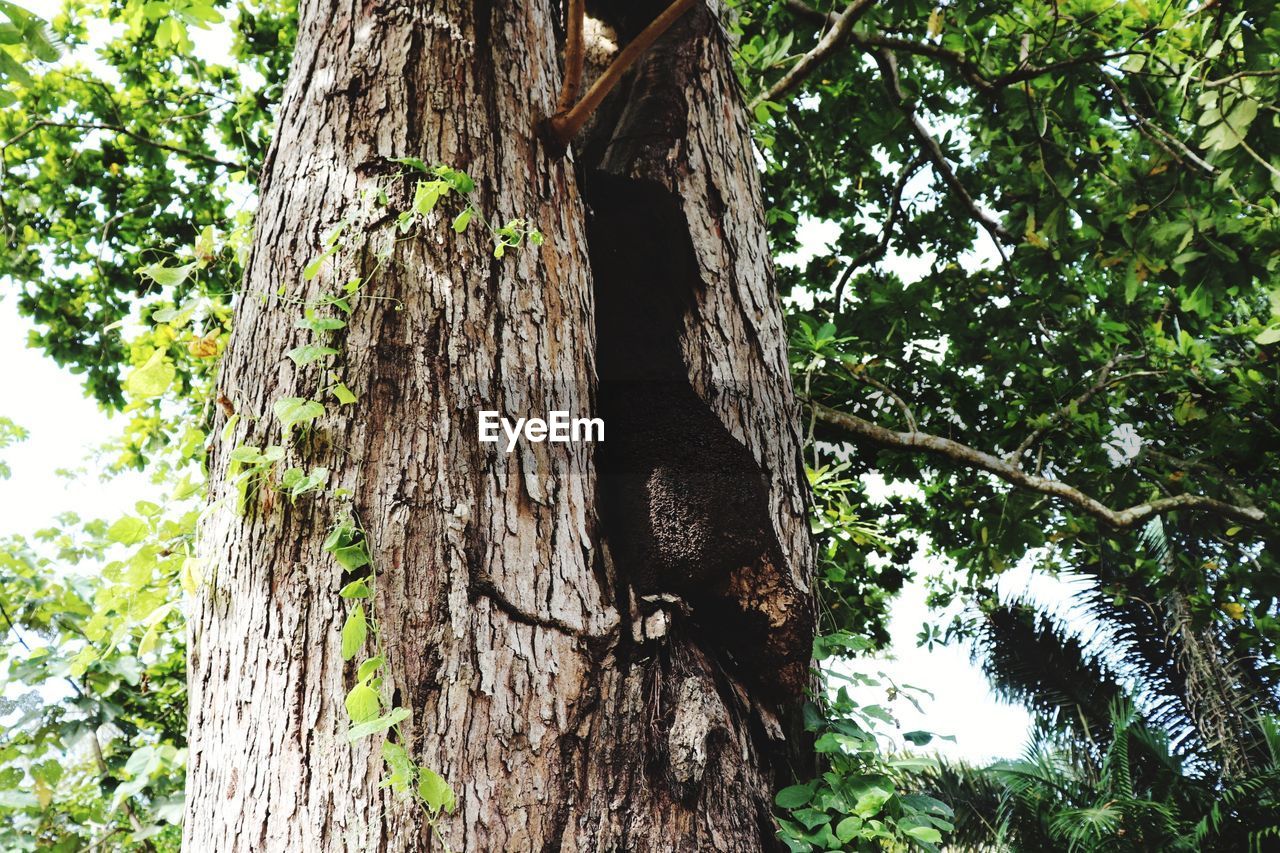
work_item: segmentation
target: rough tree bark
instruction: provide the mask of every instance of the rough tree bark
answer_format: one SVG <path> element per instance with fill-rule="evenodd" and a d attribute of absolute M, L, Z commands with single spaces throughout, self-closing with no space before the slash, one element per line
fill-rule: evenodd
<path fill-rule="evenodd" d="M 459 808 L 442 830 L 453 850 L 772 850 L 771 790 L 793 771 L 787 721 L 806 684 L 812 627 L 811 558 L 794 408 L 746 120 L 716 12 L 698 7 L 665 35 L 605 106 L 575 150 L 560 158 L 539 140 L 538 125 L 556 106 L 560 9 L 550 1 L 361 4 L 302 0 L 296 56 L 265 174 L 255 243 L 219 390 L 242 417 L 231 441 L 210 447 L 212 498 L 227 496 L 229 447 L 280 441 L 271 401 L 313 393 L 323 365 L 297 368 L 281 354 L 303 341 L 296 304 L 341 277 L 368 272 L 369 262 L 303 282 L 302 268 L 360 193 L 390 175 L 389 158 L 410 156 L 467 170 L 490 216 L 526 216 L 546 234 L 545 244 L 497 258 L 480 228 L 457 236 L 441 221 L 425 238 L 403 241 L 371 289 L 397 301 L 364 302 L 343 334 L 339 367 L 361 402 L 326 413 L 307 441 L 290 446 L 288 464 L 328 465 L 369 532 L 390 672 L 385 689 L 413 713 L 405 728 L 410 751 L 453 783 Z M 432 850 L 420 812 L 382 788 L 377 737 L 348 745 L 342 699 L 352 675 L 339 650 L 341 568 L 320 548 L 334 512 L 326 501 L 288 502 L 264 493 L 243 517 L 217 504 L 202 534 L 209 579 L 190 624 L 190 756 L 184 845 L 192 851 Z M 521 443 L 512 454 L 477 440 L 477 410 L 489 408 L 515 416 L 604 411 L 605 445 Z M 657 10 L 621 1 L 594 9 L 625 38 Z"/>

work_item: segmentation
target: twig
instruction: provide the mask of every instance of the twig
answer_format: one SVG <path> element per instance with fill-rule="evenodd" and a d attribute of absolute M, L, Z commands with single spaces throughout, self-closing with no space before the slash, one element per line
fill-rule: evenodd
<path fill-rule="evenodd" d="M 88 853 L 102 846 L 109 839 L 121 831 L 119 827 L 113 827 L 113 828 L 80 850 L 79 853 Z"/>
<path fill-rule="evenodd" d="M 817 419 L 843 431 L 855 440 L 868 441 L 888 448 L 928 453 L 948 459 L 965 467 L 985 471 L 1018 487 L 1057 498 L 1115 529 L 1131 529 L 1152 517 L 1183 509 L 1207 511 L 1241 523 L 1260 526 L 1267 523 L 1267 516 L 1258 508 L 1238 506 L 1204 496 L 1182 495 L 1149 501 L 1121 510 L 1113 510 L 1096 499 L 1061 481 L 1028 474 L 998 457 L 949 439 L 921 432 L 895 432 L 856 416 L 839 411 L 818 403 L 811 403 Z"/>
<path fill-rule="evenodd" d="M 1011 85 L 1053 72 L 1093 62 L 1104 62 L 1136 54 L 1137 50 L 1123 50 L 1107 52 L 1094 52 L 1038 66 L 1021 64 L 1018 68 L 994 78 L 987 77 L 979 66 L 960 52 L 929 43 L 873 32 L 852 34 L 850 40 L 863 51 L 869 53 L 878 48 L 934 58 L 952 65 L 971 86 L 985 93 L 992 93 Z M 810 6 L 802 0 L 787 0 L 786 6 L 792 13 L 816 23 L 834 26 L 839 16 L 834 13 L 825 13 Z"/>
<path fill-rule="evenodd" d="M 1071 414 L 1072 410 L 1087 403 L 1093 396 L 1108 386 L 1111 372 L 1121 359 L 1121 355 L 1117 354 L 1107 361 L 1099 370 L 1095 382 L 1081 394 L 1053 413 L 1045 424 L 1029 433 L 1015 450 L 1005 457 L 1005 461 L 1017 468 L 1021 468 L 1021 460 L 1027 451 L 1033 447 L 1048 433 Z"/>
<path fill-rule="evenodd" d="M 1266 69 L 1262 70 L 1249 70 L 1237 72 L 1217 79 L 1205 81 L 1202 85 L 1206 88 L 1217 88 L 1228 84 L 1238 79 L 1253 77 L 1267 77 L 1280 75 L 1280 69 Z"/>
<path fill-rule="evenodd" d="M 1153 135 L 1158 133 L 1160 138 L 1177 147 L 1182 155 L 1209 174 L 1214 176 L 1218 172 L 1217 168 L 1206 162 L 1187 146 L 1163 128 L 1151 122 L 1138 112 L 1117 82 L 1104 74 L 1102 78 L 1115 95 L 1125 113 L 1138 123 L 1140 132 L 1144 127 L 1148 131 L 1145 135 L 1177 161 L 1181 163 L 1181 158 L 1158 140 Z"/>
<path fill-rule="evenodd" d="M 90 732 L 89 742 L 98 771 L 104 781 L 110 778 L 109 768 L 106 763 L 98 737 L 96 729 Z M 135 833 L 141 833 L 143 826 L 127 799 L 123 799 L 121 803 Z M 144 850 L 151 851 L 155 849 L 149 839 L 142 839 L 142 846 Z"/>
<path fill-rule="evenodd" d="M 882 257 L 887 251 L 897 219 L 901 212 L 901 199 L 906 185 L 926 159 L 923 155 L 918 155 L 900 173 L 891 193 L 888 215 L 876 244 L 861 253 L 849 263 L 843 271 L 835 289 L 835 311 L 839 310 L 845 287 L 857 269 Z"/>
<path fill-rule="evenodd" d="M 902 397 L 886 385 L 868 375 L 863 365 L 852 365 L 841 362 L 853 378 L 876 389 L 890 398 L 902 414 L 911 434 L 918 432 L 917 422 L 911 409 Z M 861 370 L 855 369 L 862 366 Z"/>
<path fill-rule="evenodd" d="M 1164 452 L 1149 445 L 1144 445 L 1138 454 L 1139 459 L 1146 457 L 1176 469 L 1199 470 L 1220 478 L 1222 487 L 1229 493 L 1234 501 L 1243 506 L 1250 507 L 1255 506 L 1252 498 L 1227 474 L 1217 467 L 1199 460 L 1181 458 Z"/>

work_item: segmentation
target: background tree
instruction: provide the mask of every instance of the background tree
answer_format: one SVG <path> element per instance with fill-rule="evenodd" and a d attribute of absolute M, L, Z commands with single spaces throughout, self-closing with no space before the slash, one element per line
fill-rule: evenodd
<path fill-rule="evenodd" d="M 854 469 L 919 484 L 923 500 L 900 501 L 886 521 L 955 560 L 965 580 L 939 586 L 936 598 L 991 606 L 995 577 L 1022 559 L 1035 559 L 1043 570 L 1086 572 L 1116 601 L 1148 606 L 1158 617 L 1144 629 L 1174 642 L 1191 717 L 1203 741 L 1220 745 L 1223 776 L 1247 772 L 1262 741 L 1249 722 L 1255 703 L 1275 707 L 1275 479 L 1274 346 L 1277 342 L 1274 122 L 1256 117 L 1275 113 L 1275 10 L 1267 4 L 1179 6 L 1088 2 L 1039 6 L 851 4 L 832 11 L 788 1 L 754 13 L 746 25 L 744 77 L 756 84 L 775 246 L 795 246 L 797 216 L 809 215 L 841 226 L 831 252 L 779 276 L 813 303 L 796 336 L 819 438 L 855 444 Z M 886 258 L 922 255 L 923 273 L 907 283 L 885 269 Z M 1169 546 L 1156 558 L 1137 536 L 1158 519 Z"/>

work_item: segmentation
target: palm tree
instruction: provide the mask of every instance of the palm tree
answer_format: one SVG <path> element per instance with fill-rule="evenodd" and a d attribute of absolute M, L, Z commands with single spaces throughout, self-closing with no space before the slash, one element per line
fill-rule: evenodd
<path fill-rule="evenodd" d="M 1094 574 L 1095 583 L 1077 596 L 1077 604 L 1091 616 L 1103 645 L 1073 634 L 1061 621 L 1025 599 L 997 603 L 984 611 L 973 651 L 998 693 L 1031 709 L 1037 717 L 1031 741 L 1022 758 L 980 768 L 946 763 L 932 774 L 933 795 L 952 804 L 957 817 L 951 846 L 958 850 L 1048 851 L 1259 850 L 1280 836 L 1280 748 L 1273 693 L 1261 688 L 1242 693 L 1225 712 L 1233 716 L 1231 725 L 1248 733 L 1247 741 L 1230 745 L 1249 761 L 1244 773 L 1224 774 L 1222 740 L 1205 736 L 1196 703 L 1189 700 L 1184 626 L 1168 626 L 1140 596 L 1115 594 L 1113 579 Z"/>

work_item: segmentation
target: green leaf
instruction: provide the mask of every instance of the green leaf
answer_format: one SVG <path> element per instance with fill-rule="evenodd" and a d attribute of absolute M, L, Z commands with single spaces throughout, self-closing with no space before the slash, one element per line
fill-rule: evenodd
<path fill-rule="evenodd" d="M 788 809 L 800 808 L 810 801 L 814 791 L 814 783 L 802 785 L 796 785 L 784 788 L 778 792 L 775 798 L 775 803 L 780 807 Z"/>
<path fill-rule="evenodd" d="M 381 702 L 377 691 L 363 683 L 359 683 L 349 691 L 345 699 L 344 704 L 349 717 L 353 723 L 364 723 L 374 719 L 378 716 L 381 709 Z"/>
<path fill-rule="evenodd" d="M 340 405 L 348 405 L 356 403 L 358 398 L 345 384 L 339 382 L 330 390 L 337 399 Z"/>
<path fill-rule="evenodd" d="M 184 265 L 169 267 L 159 263 L 143 266 L 136 269 L 136 273 L 152 280 L 163 287 L 174 287 L 183 283 L 198 265 L 195 261 Z"/>
<path fill-rule="evenodd" d="M 221 433 L 221 438 L 224 442 L 229 440 L 234 433 L 234 431 L 240 420 L 241 416 L 237 413 L 230 416 L 225 424 Z"/>
<path fill-rule="evenodd" d="M 892 792 L 877 787 L 872 787 L 859 796 L 853 810 L 860 817 L 865 818 L 873 816 L 879 812 L 892 796 Z"/>
<path fill-rule="evenodd" d="M 140 657 L 154 651 L 158 643 L 160 627 L 159 622 L 149 627 L 139 642 L 136 654 Z"/>
<path fill-rule="evenodd" d="M 361 663 L 357 673 L 357 680 L 362 681 L 366 681 L 376 673 L 385 663 L 385 658 L 381 655 L 368 659 Z"/>
<path fill-rule="evenodd" d="M 368 628 L 362 604 L 357 604 L 348 615 L 341 632 L 341 653 L 344 661 L 349 661 L 359 652 L 364 645 L 368 634 Z"/>
<path fill-rule="evenodd" d="M 297 327 L 307 329 L 317 333 L 342 329 L 347 325 L 345 320 L 340 318 L 322 317 L 304 317 L 296 322 Z"/>
<path fill-rule="evenodd" d="M 196 557 L 186 557 L 183 562 L 180 572 L 180 584 L 184 592 L 190 596 L 195 596 L 203 582 L 203 561 Z"/>
<path fill-rule="evenodd" d="M 322 544 L 322 550 L 330 552 L 350 542 L 354 537 L 355 533 L 355 529 L 348 521 L 334 526 Z"/>
<path fill-rule="evenodd" d="M 285 354 L 299 366 L 304 366 L 325 357 L 337 354 L 338 350 L 330 347 L 312 344 L 307 344 L 293 348 Z"/>
<path fill-rule="evenodd" d="M 330 550 L 334 557 L 347 571 L 353 571 L 367 565 L 371 562 L 364 543 L 360 542 L 352 545 L 337 548 Z"/>
<path fill-rule="evenodd" d="M 431 171 L 427 164 L 419 158 L 411 157 L 402 157 L 398 158 L 389 158 L 389 162 L 405 165 L 418 171 L 427 172 Z"/>
<path fill-rule="evenodd" d="M 456 804 L 455 794 L 445 779 L 435 772 L 428 768 L 422 768 L 419 773 L 419 780 L 418 793 L 431 811 L 436 812 L 443 810 L 452 813 Z"/>
<path fill-rule="evenodd" d="M 388 729 L 402 721 L 410 715 L 409 709 L 398 707 L 386 715 L 351 727 L 346 734 L 350 742 L 354 742 L 362 738 Z"/>
<path fill-rule="evenodd" d="M 309 424 L 325 413 L 323 405 L 315 401 L 297 397 L 287 397 L 276 400 L 273 406 L 273 411 L 277 418 L 282 424 L 286 435 L 296 426 Z"/>
<path fill-rule="evenodd" d="M 1267 328 L 1254 337 L 1255 342 L 1260 345 L 1268 345 L 1280 342 L 1280 325 L 1275 325 Z"/>
<path fill-rule="evenodd" d="M 313 280 L 319 273 L 326 261 L 337 252 L 338 248 L 336 245 L 329 248 L 313 259 L 304 267 L 303 274 L 304 280 L 309 281 Z"/>
<path fill-rule="evenodd" d="M 441 196 L 448 191 L 448 186 L 445 182 L 438 180 L 432 181 L 419 181 L 416 186 L 412 207 L 413 212 L 419 216 L 425 216 L 432 211 Z"/>
<path fill-rule="evenodd" d="M 111 525 L 107 532 L 107 537 L 110 541 L 126 545 L 136 544 L 146 538 L 149 528 L 145 521 L 132 516 L 124 516 Z"/>
<path fill-rule="evenodd" d="M 255 464 L 261 462 L 264 458 L 262 452 L 258 447 L 251 445 L 240 445 L 233 449 L 229 456 L 230 461 L 245 464 Z"/>
<path fill-rule="evenodd" d="M 904 834 L 922 842 L 936 844 L 941 842 L 942 838 L 941 834 L 936 828 L 925 826 L 914 826 L 903 830 Z"/>
<path fill-rule="evenodd" d="M 382 753 L 383 759 L 390 771 L 390 776 L 381 784 L 400 792 L 406 791 L 413 780 L 414 770 L 412 762 L 404 748 L 400 745 L 387 740 L 382 744 Z"/>
<path fill-rule="evenodd" d="M 862 819 L 856 816 L 847 816 L 835 826 L 835 835 L 842 842 L 847 843 L 854 839 L 858 834 L 862 827 L 863 823 Z"/>
<path fill-rule="evenodd" d="M 455 218 L 452 224 L 453 230 L 458 233 L 462 233 L 467 227 L 472 217 L 473 213 L 472 209 L 469 205 Z"/>
<path fill-rule="evenodd" d="M 370 597 L 370 590 L 364 578 L 352 582 L 343 587 L 339 594 L 341 598 L 348 599 L 362 599 Z"/>
<path fill-rule="evenodd" d="M 141 746 L 131 754 L 124 767 L 125 773 L 130 777 L 146 776 L 154 769 L 158 758 L 154 746 Z"/>
<path fill-rule="evenodd" d="M 159 348 L 150 357 L 147 362 L 131 371 L 126 380 L 126 389 L 130 395 L 139 399 L 149 399 L 161 396 L 167 391 L 175 379 L 176 373 L 174 365 L 165 359 L 165 351 Z"/>

